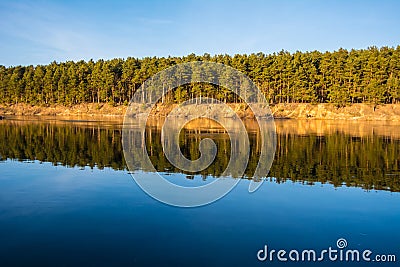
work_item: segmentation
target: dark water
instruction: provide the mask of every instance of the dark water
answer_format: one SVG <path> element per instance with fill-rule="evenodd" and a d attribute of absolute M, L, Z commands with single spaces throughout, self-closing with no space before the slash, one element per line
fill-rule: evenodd
<path fill-rule="evenodd" d="M 23 121 L 15 120 L 0 121 L 0 266 L 265 266 L 308 265 L 323 266 L 356 266 L 375 265 L 396 266 L 396 263 L 334 262 L 295 262 L 258 262 L 256 253 L 266 245 L 271 249 L 299 250 L 310 249 L 320 251 L 329 247 L 336 248 L 338 238 L 346 238 L 349 249 L 372 250 L 372 256 L 394 254 L 400 259 L 400 133 L 398 125 L 386 123 L 350 123 L 307 121 L 277 121 L 277 149 L 269 176 L 259 190 L 251 194 L 247 190 L 258 157 L 257 132 L 250 120 L 248 125 L 251 148 L 251 155 L 246 174 L 233 191 L 219 201 L 203 207 L 189 209 L 172 207 L 158 202 L 147 195 L 134 183 L 125 166 L 121 144 L 122 126 L 119 122 L 63 121 Z M 146 130 L 146 145 L 155 168 L 177 184 L 197 186 L 219 178 L 229 161 L 230 142 L 227 134 L 217 129 L 207 132 L 208 126 L 186 129 L 181 134 L 181 151 L 189 158 L 199 158 L 198 143 L 204 137 L 213 138 L 219 150 L 215 162 L 201 173 L 184 173 L 168 163 L 162 152 L 160 129 L 155 122 Z"/>

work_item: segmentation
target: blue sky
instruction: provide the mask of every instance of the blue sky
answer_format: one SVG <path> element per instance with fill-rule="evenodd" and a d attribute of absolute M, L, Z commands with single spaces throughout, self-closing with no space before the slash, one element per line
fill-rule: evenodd
<path fill-rule="evenodd" d="M 0 64 L 8 66 L 13 65 L 46 64 L 54 60 L 58 61 L 120 58 L 154 56 L 180 56 L 192 53 L 201 55 L 205 53 L 215 54 L 270 53 L 284 49 L 289 51 L 336 50 L 340 48 L 366 48 L 373 45 L 380 46 L 400 46 L 400 1 L 274 1 L 166 1 L 0 1 Z"/>

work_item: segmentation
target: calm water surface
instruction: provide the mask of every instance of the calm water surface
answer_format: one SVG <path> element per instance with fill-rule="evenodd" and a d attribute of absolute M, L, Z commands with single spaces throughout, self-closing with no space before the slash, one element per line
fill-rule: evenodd
<path fill-rule="evenodd" d="M 376 254 L 395 254 L 400 261 L 400 130 L 399 125 L 387 123 L 300 121 L 277 121 L 277 150 L 269 176 L 258 191 L 252 194 L 246 191 L 257 161 L 257 132 L 251 121 L 247 122 L 252 149 L 247 174 L 226 197 L 210 205 L 198 208 L 184 209 L 161 204 L 147 195 L 136 185 L 125 166 L 121 144 L 122 126 L 119 122 L 27 120 L 15 119 L 0 121 L 0 266 L 272 266 L 312 265 L 319 266 L 365 266 L 365 263 L 331 262 L 318 263 L 258 262 L 256 252 L 267 245 L 272 249 L 298 250 L 335 248 L 338 238 L 346 238 L 349 248 L 362 250 L 369 249 Z M 181 150 L 189 159 L 199 157 L 198 144 L 203 137 L 213 138 L 219 148 L 216 161 L 201 173 L 183 173 L 173 167 L 163 156 L 160 138 L 161 133 L 157 122 L 148 127 L 146 135 L 151 158 L 158 171 L 177 184 L 198 185 L 219 179 L 229 159 L 230 142 L 227 134 L 206 125 L 187 128 L 181 134 Z M 396 263 L 371 263 L 367 265 L 397 266 Z"/>

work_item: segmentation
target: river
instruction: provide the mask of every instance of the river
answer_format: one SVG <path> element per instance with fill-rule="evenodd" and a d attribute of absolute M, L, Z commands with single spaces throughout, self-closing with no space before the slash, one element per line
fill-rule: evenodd
<path fill-rule="evenodd" d="M 378 255 L 396 255 L 400 261 L 400 193 L 400 129 L 398 124 L 387 122 L 366 122 L 299 120 L 276 120 L 276 147 L 270 171 L 258 190 L 251 194 L 247 190 L 259 157 L 259 131 L 252 120 L 246 122 L 251 149 L 249 161 L 244 175 L 237 177 L 233 174 L 226 175 L 222 172 L 228 164 L 231 147 L 229 134 L 206 123 L 195 123 L 183 129 L 179 137 L 182 153 L 189 159 L 199 159 L 199 142 L 205 138 L 213 139 L 218 149 L 214 162 L 204 170 L 194 173 L 180 170 L 172 165 L 163 154 L 160 123 L 156 121 L 146 127 L 146 147 L 154 167 L 167 180 L 183 186 L 197 186 L 206 184 L 218 179 L 240 179 L 238 185 L 226 196 L 211 204 L 195 208 L 178 208 L 161 203 L 143 192 L 133 179 L 125 161 L 122 143 L 122 122 L 117 120 L 98 121 L 91 119 L 64 119 L 11 117 L 0 122 L 0 266 L 272 266 L 312 265 L 318 263 L 272 260 L 260 261 L 256 254 L 267 245 L 270 250 L 293 250 L 337 248 L 337 240 L 346 239 L 348 249 L 372 250 L 371 259 Z M 325 258 L 322 266 L 364 266 L 366 262 L 339 262 Z M 146 174 L 149 170 L 136 170 Z M 392 262 L 384 266 L 397 266 Z"/>

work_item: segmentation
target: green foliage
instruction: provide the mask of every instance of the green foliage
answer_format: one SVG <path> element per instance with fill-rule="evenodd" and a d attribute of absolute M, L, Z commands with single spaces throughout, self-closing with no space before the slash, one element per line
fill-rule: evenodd
<path fill-rule="evenodd" d="M 284 51 L 267 55 L 261 53 L 246 55 L 209 55 L 197 56 L 193 54 L 183 57 L 170 57 L 166 58 L 148 57 L 141 59 L 134 58 L 91 61 L 67 62 L 60 63 L 54 62 L 48 65 L 4 67 L 0 65 L 0 102 L 5 104 L 26 103 L 36 105 L 62 104 L 71 105 L 82 103 L 108 103 L 114 105 L 120 105 L 128 102 L 142 83 L 156 73 L 173 65 L 193 61 L 209 61 L 221 63 L 234 67 L 250 77 L 261 90 L 271 104 L 282 103 L 331 103 L 342 106 L 352 103 L 371 103 L 375 105 L 387 103 L 400 103 L 400 45 L 396 48 L 386 47 L 371 47 L 367 49 L 347 51 L 343 49 L 333 52 L 322 53 L 317 51 L 291 53 Z M 257 96 L 250 96 L 243 92 L 232 93 L 228 89 L 215 86 L 194 83 L 180 87 L 171 94 L 162 98 L 162 102 L 181 102 L 193 97 L 212 97 L 224 102 L 242 102 L 236 95 L 240 93 L 251 99 Z M 211 70 L 206 69 L 201 73 L 185 73 L 195 79 L 201 75 L 212 76 Z M 165 81 L 165 90 L 170 89 L 171 81 Z M 233 77 L 220 77 L 226 81 Z M 238 88 L 247 88 L 243 85 Z M 173 77 L 179 79 L 185 77 Z"/>

